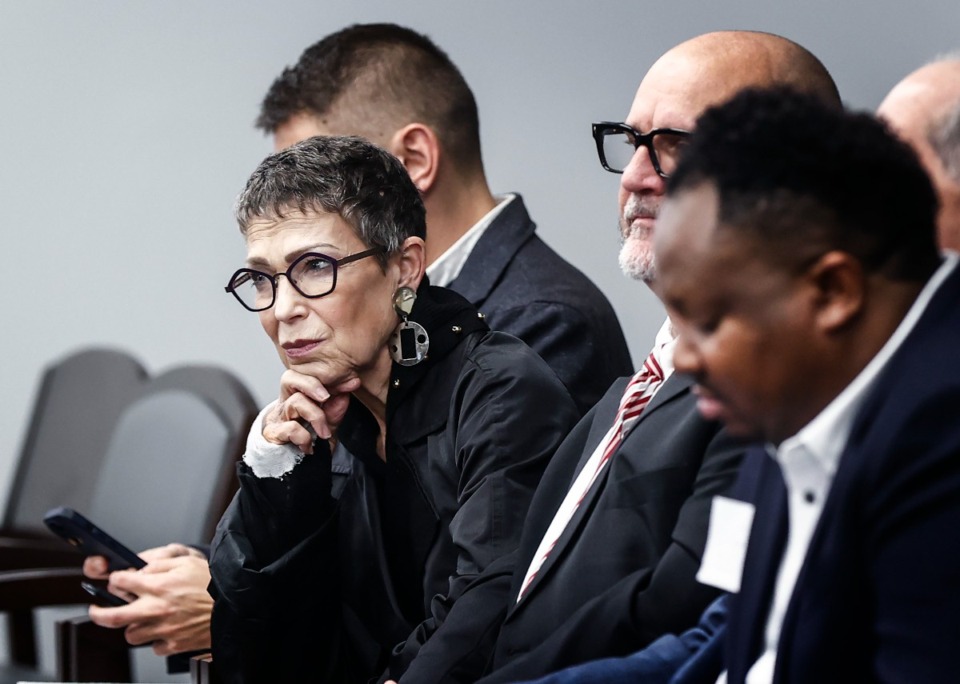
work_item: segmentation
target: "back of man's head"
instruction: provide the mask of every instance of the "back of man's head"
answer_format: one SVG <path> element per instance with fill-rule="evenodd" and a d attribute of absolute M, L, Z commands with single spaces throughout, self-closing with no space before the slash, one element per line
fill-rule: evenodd
<path fill-rule="evenodd" d="M 295 65 L 284 70 L 271 86 L 263 101 L 256 125 L 270 134 L 299 114 L 313 116 L 331 133 L 359 135 L 382 145 L 396 131 L 409 123 L 422 123 L 433 129 L 446 153 L 465 171 L 481 170 L 478 112 L 473 94 L 459 71 L 446 54 L 426 36 L 398 25 L 383 23 L 350 26 L 326 37 L 305 50 Z"/>
<path fill-rule="evenodd" d="M 937 60 L 913 72 L 896 84 L 878 108 L 878 114 L 890 123 L 900 136 L 914 147 L 931 178 L 941 199 L 941 209 L 938 221 L 938 235 L 942 247 L 960 250 L 960 52 Z"/>
<path fill-rule="evenodd" d="M 667 189 L 670 196 L 706 182 L 716 187 L 719 198 L 718 222 L 721 227 L 756 238 L 763 251 L 786 266 L 801 268 L 827 251 L 840 250 L 856 256 L 867 273 L 876 273 L 893 280 L 923 281 L 936 269 L 938 258 L 934 229 L 937 200 L 932 187 L 914 152 L 871 115 L 850 113 L 825 105 L 820 98 L 779 88 L 766 90 L 747 89 L 725 104 L 707 110 L 699 120 L 693 137 Z"/>

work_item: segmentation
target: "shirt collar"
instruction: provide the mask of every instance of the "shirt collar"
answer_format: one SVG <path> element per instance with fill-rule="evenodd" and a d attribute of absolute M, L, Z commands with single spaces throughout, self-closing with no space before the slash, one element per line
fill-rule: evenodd
<path fill-rule="evenodd" d="M 653 352 L 663 372 L 664 380 L 670 377 L 674 370 L 674 365 L 673 358 L 678 338 L 676 334 L 671 321 L 668 317 L 662 325 L 655 338 Z"/>

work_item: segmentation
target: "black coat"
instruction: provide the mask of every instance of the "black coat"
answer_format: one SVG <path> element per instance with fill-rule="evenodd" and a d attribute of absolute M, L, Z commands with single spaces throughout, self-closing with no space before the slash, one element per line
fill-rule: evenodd
<path fill-rule="evenodd" d="M 422 286 L 412 317 L 430 332 L 429 359 L 413 367 L 394 366 L 387 402 L 386 462 L 376 456 L 377 427 L 370 412 L 353 400 L 337 435 L 350 454 L 338 450 L 332 458 L 324 441 L 283 479 L 257 479 L 244 463 L 239 465 L 241 488 L 219 526 L 212 549 L 213 653 L 218 672 L 229 682 L 362 682 L 384 673 L 402 672 L 427 638 L 440 642 L 462 622 L 485 619 L 484 612 L 501 610 L 511 583 L 510 553 L 516 548 L 529 501 L 547 462 L 577 418 L 573 402 L 553 372 L 528 347 L 509 335 L 488 331 L 474 309 L 456 293 Z M 486 570 L 486 589 L 499 599 L 472 604 L 470 581 Z"/>

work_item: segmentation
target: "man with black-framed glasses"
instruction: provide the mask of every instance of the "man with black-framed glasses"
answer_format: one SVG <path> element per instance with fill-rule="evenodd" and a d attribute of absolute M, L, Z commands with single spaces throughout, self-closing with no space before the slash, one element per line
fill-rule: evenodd
<path fill-rule="evenodd" d="M 599 122 L 592 125 L 593 136 L 596 143 L 601 164 L 605 170 L 615 173 L 622 173 L 641 146 L 645 148 L 655 171 L 663 178 L 667 178 L 672 174 L 678 163 L 682 149 L 690 135 L 690 131 L 671 128 L 657 128 L 644 134 L 624 123 L 610 122 Z"/>
<path fill-rule="evenodd" d="M 462 653 L 440 652 L 425 644 L 401 682 L 516 682 L 589 660 L 632 653 L 663 634 L 692 626 L 718 591 L 694 580 L 705 543 L 711 500 L 732 482 L 742 455 L 742 445 L 726 436 L 717 423 L 698 415 L 692 379 L 673 373 L 674 332 L 668 320 L 659 333 L 652 352 L 636 376 L 619 380 L 564 441 L 550 463 L 532 501 L 523 530 L 510 600 L 502 625 L 484 625 Z M 781 37 L 763 33 L 728 31 L 703 35 L 681 44 L 660 58 L 643 79 L 626 121 L 594 124 L 593 131 L 602 168 L 620 175 L 619 202 L 622 270 L 656 290 L 656 274 L 651 241 L 669 177 L 700 112 L 748 87 L 780 84 L 811 92 L 839 105 L 839 95 L 823 65 L 803 48 Z"/>

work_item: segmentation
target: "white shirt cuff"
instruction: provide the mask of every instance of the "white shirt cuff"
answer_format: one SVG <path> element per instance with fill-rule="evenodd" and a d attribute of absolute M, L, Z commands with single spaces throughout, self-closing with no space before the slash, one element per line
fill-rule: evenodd
<path fill-rule="evenodd" d="M 263 437 L 263 422 L 268 413 L 274 409 L 276 400 L 265 407 L 253 422 L 248 435 L 243 461 L 249 466 L 257 478 L 279 478 L 291 471 L 303 460 L 304 455 L 297 447 L 291 444 L 277 444 L 270 442 Z"/>

